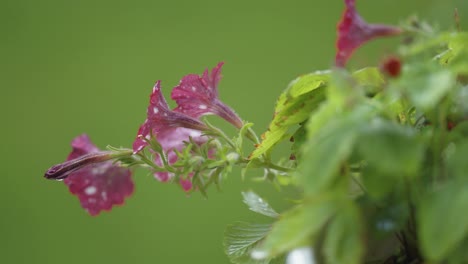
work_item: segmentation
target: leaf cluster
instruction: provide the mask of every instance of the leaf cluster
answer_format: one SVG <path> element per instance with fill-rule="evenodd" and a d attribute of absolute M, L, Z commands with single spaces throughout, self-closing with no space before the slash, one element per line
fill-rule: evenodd
<path fill-rule="evenodd" d="M 423 32 L 415 30 L 409 33 L 397 56 L 403 66 L 399 76 L 387 76 L 381 68 L 371 67 L 352 72 L 340 69 L 303 75 L 294 80 L 278 99 L 274 117 L 267 132 L 263 134 L 262 141 L 250 156 L 250 160 L 261 159 L 262 155 L 269 155 L 277 144 L 289 138 L 292 130 L 295 139 L 292 148 L 292 153 L 296 160 L 298 169 L 289 174 L 303 193 L 301 202 L 279 216 L 268 205 L 253 202 L 252 193 L 243 198 L 253 211 L 275 217 L 271 226 L 241 223 L 228 228 L 225 241 L 226 251 L 234 263 L 266 263 L 270 260 L 283 256 L 294 249 L 306 246 L 313 248 L 318 263 L 464 263 L 468 258 L 468 183 L 468 76 L 468 34 L 463 32 Z"/>

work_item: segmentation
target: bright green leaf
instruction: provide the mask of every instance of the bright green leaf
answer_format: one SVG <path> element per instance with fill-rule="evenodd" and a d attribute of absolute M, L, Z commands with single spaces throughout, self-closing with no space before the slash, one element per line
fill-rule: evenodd
<path fill-rule="evenodd" d="M 320 87 L 326 86 L 329 81 L 330 75 L 330 71 L 320 71 L 312 73 L 304 75 L 297 78 L 290 83 L 287 89 L 287 98 L 296 98 L 311 91 Z"/>
<path fill-rule="evenodd" d="M 242 194 L 244 199 L 244 203 L 248 205 L 250 210 L 261 214 L 267 216 L 275 218 L 277 218 L 279 215 L 267 202 L 255 193 L 251 191 L 247 191 L 249 192 L 242 192 Z"/>
<path fill-rule="evenodd" d="M 451 69 L 458 73 L 468 74 L 468 61 L 467 63 L 468 55 L 468 33 L 464 32 L 460 32 L 458 33 L 454 33 L 447 35 L 448 49 L 442 53 L 437 57 L 439 59 L 440 63 L 444 65 L 448 65 Z"/>
<path fill-rule="evenodd" d="M 305 121 L 313 110 L 317 107 L 319 103 L 323 101 L 325 97 L 325 93 L 324 89 L 327 84 L 329 77 L 329 73 L 322 73 L 318 72 L 302 76 L 293 81 L 285 91 L 280 96 L 276 104 L 274 117 L 270 124 L 268 129 L 262 136 L 262 141 L 256 148 L 250 156 L 250 159 L 255 159 L 268 152 L 275 145 L 288 137 L 286 134 L 291 127 Z"/>
<path fill-rule="evenodd" d="M 462 240 L 467 238 L 468 234 L 468 220 L 466 215 L 466 211 L 468 207 L 468 200 L 467 181 L 461 182 L 451 182 L 437 189 L 422 201 L 417 216 L 418 226 L 418 230 L 421 248 L 423 255 L 429 260 L 437 262 L 444 260 L 457 246 Z"/>
<path fill-rule="evenodd" d="M 352 74 L 352 75 L 359 85 L 362 86 L 366 94 L 374 94 L 382 90 L 385 83 L 384 77 L 383 76 L 379 69 L 375 67 L 369 67 L 357 71 Z"/>

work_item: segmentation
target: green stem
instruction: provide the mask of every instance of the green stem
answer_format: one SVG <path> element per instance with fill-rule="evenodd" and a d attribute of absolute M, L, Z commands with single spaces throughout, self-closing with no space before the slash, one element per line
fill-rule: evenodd
<path fill-rule="evenodd" d="M 433 151 L 432 155 L 433 173 L 432 177 L 433 179 L 433 184 L 436 184 L 439 180 L 443 180 L 445 177 L 445 171 L 442 160 L 442 155 L 443 149 L 445 145 L 445 139 L 447 131 L 447 118 L 448 100 L 446 97 L 437 110 L 434 116 L 435 121 L 433 125 L 433 134 L 432 139 Z"/>
<path fill-rule="evenodd" d="M 209 126 L 213 133 L 219 136 L 225 140 L 234 150 L 238 151 L 238 150 L 236 146 L 228 136 L 221 130 L 220 129 L 213 126 Z"/>
<path fill-rule="evenodd" d="M 259 161 L 259 162 L 255 164 L 260 164 L 258 165 L 262 166 L 267 169 L 272 169 L 283 172 L 289 173 L 294 171 L 294 169 L 285 167 L 269 162 L 263 161 Z M 250 162 L 251 161 L 247 159 L 243 159 L 239 161 L 239 163 L 244 164 L 246 164 Z"/>
<path fill-rule="evenodd" d="M 258 137 L 252 128 L 249 127 L 247 130 L 246 137 L 256 144 L 259 144 L 260 142 L 259 138 Z"/>
<path fill-rule="evenodd" d="M 148 159 L 148 157 L 141 152 L 137 154 L 137 155 L 143 163 L 144 164 L 146 164 L 155 170 L 159 172 L 165 171 L 163 170 L 168 168 L 166 166 L 164 169 L 156 165 L 152 160 Z"/>
<path fill-rule="evenodd" d="M 131 157 L 133 154 L 133 150 L 129 149 L 117 149 L 119 150 L 114 150 L 111 156 L 114 159 L 116 159 L 124 157 Z"/>

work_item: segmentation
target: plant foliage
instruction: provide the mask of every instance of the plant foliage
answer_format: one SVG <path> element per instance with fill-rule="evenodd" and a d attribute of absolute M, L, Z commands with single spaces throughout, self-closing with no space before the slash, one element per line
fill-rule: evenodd
<path fill-rule="evenodd" d="M 385 66 L 364 68 L 353 72 L 341 69 L 306 74 L 294 80 L 278 99 L 274 117 L 262 141 L 249 158 L 255 159 L 274 150 L 275 145 L 289 138 L 294 130 L 292 152 L 298 167 L 290 174 L 296 187 L 304 191 L 301 202 L 280 215 L 271 228 L 252 249 L 253 255 L 269 259 L 285 254 L 296 248 L 309 246 L 313 248 L 320 263 L 423 263 L 465 263 L 468 258 L 468 216 L 465 211 L 468 206 L 468 107 L 468 34 L 463 32 L 433 32 L 414 21 L 408 27 L 407 40 L 392 58 L 402 65 L 401 71 L 394 77 L 386 71 Z"/>

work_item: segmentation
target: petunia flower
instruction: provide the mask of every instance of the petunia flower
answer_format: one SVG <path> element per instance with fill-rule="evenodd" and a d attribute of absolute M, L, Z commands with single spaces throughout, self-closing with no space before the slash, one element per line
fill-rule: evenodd
<path fill-rule="evenodd" d="M 158 81 L 154 87 L 150 99 L 150 103 L 147 110 L 147 118 L 143 125 L 139 129 L 137 137 L 133 144 L 133 149 L 136 154 L 149 144 L 147 142 L 151 137 L 151 135 L 155 136 L 162 149 L 166 153 L 168 163 L 172 164 L 176 162 L 178 158 L 176 151 L 181 151 L 185 146 L 185 142 L 189 142 L 191 138 L 196 144 L 202 145 L 208 141 L 208 137 L 203 135 L 203 131 L 210 129 L 206 125 L 197 119 L 184 113 L 170 110 L 164 97 L 161 92 L 160 81 Z M 163 182 L 167 182 L 175 176 L 170 172 L 154 172 L 155 178 Z M 180 184 L 185 191 L 191 190 L 191 182 L 187 179 L 185 180 L 181 179 Z M 155 164 L 159 166 L 163 165 L 162 159 L 158 153 L 155 153 Z"/>
<path fill-rule="evenodd" d="M 220 62 L 216 67 L 212 69 L 211 73 L 206 69 L 202 76 L 195 74 L 190 74 L 183 77 L 178 86 L 173 89 L 171 93 L 171 98 L 176 101 L 178 106 L 173 110 L 183 113 L 195 118 L 199 118 L 201 116 L 211 114 L 218 115 L 238 128 L 242 127 L 243 123 L 239 116 L 228 106 L 219 100 L 217 87 L 221 77 L 221 69 L 224 63 Z"/>
<path fill-rule="evenodd" d="M 115 205 L 120 205 L 124 203 L 125 198 L 131 195 L 134 190 L 134 186 L 131 176 L 130 170 L 120 167 L 109 160 L 115 158 L 110 151 L 100 151 L 90 140 L 88 136 L 83 134 L 75 138 L 72 142 L 73 149 L 64 163 L 54 166 L 46 172 L 45 178 L 60 180 L 64 179 L 64 183 L 69 187 L 70 192 L 78 197 L 82 206 L 91 215 L 97 215 L 103 210 L 110 210 Z"/>
<path fill-rule="evenodd" d="M 369 24 L 365 22 L 355 9 L 355 0 L 345 0 L 346 8 L 339 23 L 338 22 L 337 30 L 338 36 L 336 44 L 337 50 L 335 61 L 336 66 L 340 67 L 344 67 L 349 58 L 356 49 L 365 43 L 375 38 L 396 35 L 402 33 L 401 29 L 397 27 L 379 24 Z"/>
<path fill-rule="evenodd" d="M 144 123 L 140 127 L 136 138 L 133 144 L 133 149 L 135 153 L 139 152 L 148 144 L 146 139 L 150 139 L 152 133 L 163 146 L 164 149 L 172 148 L 170 144 L 176 144 L 176 142 L 181 142 L 186 139 L 188 139 L 187 135 L 190 135 L 194 137 L 201 135 L 200 131 L 204 131 L 209 129 L 204 123 L 193 117 L 180 112 L 170 110 L 164 97 L 161 91 L 160 82 L 159 80 L 155 85 L 150 96 L 150 103 L 147 112 L 147 118 Z M 164 140 L 163 135 L 171 136 L 171 140 Z"/>

